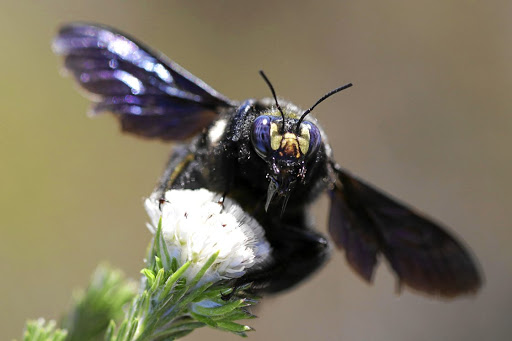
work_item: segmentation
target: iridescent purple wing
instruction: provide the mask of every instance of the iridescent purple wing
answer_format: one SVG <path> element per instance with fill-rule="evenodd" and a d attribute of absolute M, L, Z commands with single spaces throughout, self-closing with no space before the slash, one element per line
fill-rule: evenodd
<path fill-rule="evenodd" d="M 56 53 L 64 56 L 66 68 L 89 94 L 94 104 L 92 109 L 93 113 L 108 111 L 113 113 L 119 118 L 123 131 L 146 137 L 160 138 L 167 140 L 182 140 L 195 134 L 215 119 L 218 112 L 224 107 L 237 105 L 213 89 L 178 65 L 124 34 L 107 27 L 78 23 L 62 27 L 54 41 L 53 46 Z"/>
<path fill-rule="evenodd" d="M 347 260 L 353 269 L 369 282 L 371 281 L 380 253 L 387 259 L 398 278 L 399 286 L 403 284 L 421 292 L 444 297 L 454 297 L 458 295 L 476 292 L 481 285 L 481 279 L 477 267 L 468 250 L 442 227 L 351 175 L 336 165 L 332 165 L 338 180 L 331 194 L 331 209 L 329 227 L 330 234 L 337 246 L 345 250 Z"/>

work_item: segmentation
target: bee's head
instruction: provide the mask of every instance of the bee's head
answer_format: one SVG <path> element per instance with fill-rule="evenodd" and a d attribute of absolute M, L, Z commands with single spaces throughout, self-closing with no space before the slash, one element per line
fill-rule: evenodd
<path fill-rule="evenodd" d="M 272 200 L 276 194 L 284 199 L 281 214 L 284 212 L 290 194 L 297 183 L 304 181 L 306 173 L 306 161 L 315 156 L 322 142 L 320 132 L 316 124 L 303 120 L 313 109 L 318 104 L 333 94 L 353 85 L 351 83 L 330 92 L 317 101 L 313 106 L 302 114 L 299 119 L 289 117 L 285 120 L 285 115 L 279 104 L 273 87 L 262 70 L 260 73 L 271 89 L 278 111 L 270 112 L 257 117 L 251 126 L 251 141 L 254 149 L 259 156 L 267 162 L 268 168 L 267 177 L 270 181 L 267 193 L 267 198 L 265 208 L 267 210 Z"/>
<path fill-rule="evenodd" d="M 268 168 L 267 176 L 270 181 L 270 187 L 272 191 L 267 198 L 267 209 L 273 196 L 276 194 L 287 199 L 296 183 L 304 180 L 306 172 L 306 161 L 315 155 L 321 144 L 321 135 L 317 126 L 309 121 L 301 122 L 298 128 L 285 130 L 283 127 L 284 123 L 281 117 L 269 115 L 261 115 L 253 122 L 251 130 L 251 141 L 254 149 L 259 156 L 267 162 Z"/>

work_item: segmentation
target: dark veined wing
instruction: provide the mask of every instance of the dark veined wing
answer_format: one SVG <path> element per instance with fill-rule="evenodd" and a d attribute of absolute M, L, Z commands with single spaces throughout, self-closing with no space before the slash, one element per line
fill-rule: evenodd
<path fill-rule="evenodd" d="M 181 140 L 193 135 L 213 121 L 220 108 L 236 105 L 231 101 L 172 61 L 157 53 L 153 52 L 142 44 L 124 34 L 104 26 L 76 23 L 62 27 L 54 41 L 53 46 L 55 52 L 64 56 L 66 69 L 72 73 L 80 85 L 90 94 L 94 104 L 91 112 L 96 113 L 107 111 L 114 113 L 120 121 L 122 130 L 146 137 L 160 138 L 166 140 Z"/>
<path fill-rule="evenodd" d="M 351 175 L 336 164 L 332 165 L 337 178 L 334 190 L 331 193 L 331 209 L 329 225 L 329 232 L 337 246 L 345 250 L 347 260 L 353 269 L 370 283 L 372 279 L 379 255 L 383 254 L 398 277 L 399 287 L 403 284 L 425 293 L 446 297 L 454 297 L 458 295 L 476 292 L 481 285 L 481 279 L 477 267 L 468 250 L 442 227 Z"/>

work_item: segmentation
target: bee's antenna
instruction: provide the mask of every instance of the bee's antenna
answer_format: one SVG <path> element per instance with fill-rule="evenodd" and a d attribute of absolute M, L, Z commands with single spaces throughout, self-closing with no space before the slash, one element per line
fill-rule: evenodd
<path fill-rule="evenodd" d="M 276 94 L 274 89 L 271 83 L 264 73 L 263 70 L 260 70 L 259 72 L 269 87 L 271 91 L 277 107 L 283 119 L 283 124 L 281 130 L 282 133 L 284 131 L 285 121 L 285 117 L 283 112 L 278 102 Z"/>
<path fill-rule="evenodd" d="M 297 124 L 297 130 L 298 132 L 301 123 L 308 114 L 320 103 L 329 97 L 339 92 L 352 86 L 354 85 L 351 83 L 349 83 L 345 85 L 335 89 L 326 94 L 321 98 L 310 108 L 303 113 L 299 120 Z"/>

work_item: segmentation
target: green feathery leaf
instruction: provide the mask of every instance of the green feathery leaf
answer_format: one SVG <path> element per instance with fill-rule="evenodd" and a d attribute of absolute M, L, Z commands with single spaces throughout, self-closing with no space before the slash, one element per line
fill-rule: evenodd
<path fill-rule="evenodd" d="M 116 320 L 122 317 L 124 313 L 123 308 L 125 304 L 132 300 L 135 295 L 135 287 L 134 283 L 126 281 L 120 271 L 112 269 L 105 265 L 100 265 L 96 270 L 93 275 L 90 283 L 86 290 L 80 292 L 75 295 L 74 303 L 71 312 L 62 320 L 62 326 L 69 331 L 66 341 L 97 340 L 99 341 L 103 339 L 111 320 Z"/>
<path fill-rule="evenodd" d="M 35 320 L 28 321 L 25 327 L 25 333 L 24 331 L 23 341 L 64 341 L 68 331 L 56 328 L 56 322 L 52 320 L 47 322 L 43 319 L 39 319 Z"/>

